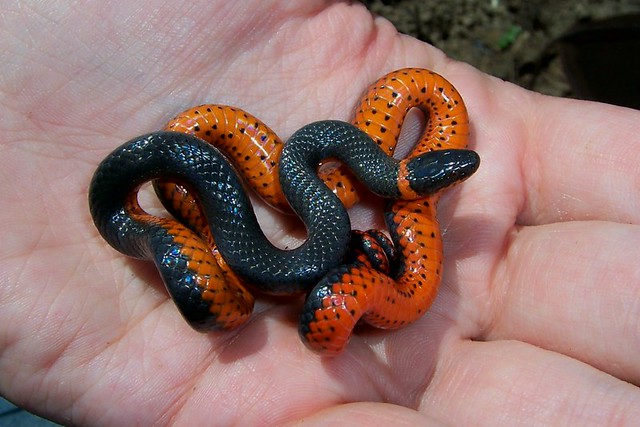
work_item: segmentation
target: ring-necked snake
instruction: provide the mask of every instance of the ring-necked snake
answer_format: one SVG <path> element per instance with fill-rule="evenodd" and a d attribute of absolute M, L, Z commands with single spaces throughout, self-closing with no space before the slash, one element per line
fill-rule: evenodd
<path fill-rule="evenodd" d="M 90 187 L 90 209 L 96 225 L 102 235 L 113 247 L 129 256 L 153 260 L 160 271 L 168 290 L 185 317 L 194 328 L 201 330 L 232 328 L 244 322 L 251 312 L 253 299 L 243 286 L 226 282 L 205 240 L 175 220 L 153 217 L 142 210 L 137 201 L 136 192 L 144 182 L 162 177 L 179 183 L 196 195 L 222 258 L 236 274 L 265 292 L 280 294 L 307 290 L 344 258 L 350 234 L 350 223 L 344 206 L 316 175 L 317 165 L 326 158 L 336 158 L 343 162 L 373 191 L 385 197 L 415 197 L 414 193 L 429 194 L 475 171 L 476 154 L 465 150 L 451 150 L 399 162 L 387 155 L 364 133 L 352 125 L 336 121 L 324 121 L 305 126 L 294 134 L 281 153 L 280 184 L 292 208 L 302 219 L 308 231 L 308 239 L 297 249 L 283 251 L 271 245 L 261 231 L 241 184 L 229 163 L 217 150 L 196 137 L 182 133 L 165 131 L 141 136 L 126 143 L 109 155 L 98 167 Z"/>
<path fill-rule="evenodd" d="M 442 274 L 442 241 L 436 217 L 436 209 L 439 193 L 422 199 L 410 201 L 395 201 L 386 209 L 385 218 L 395 248 L 394 252 L 384 235 L 356 235 L 353 242 L 356 262 L 341 266 L 329 273 L 308 295 L 299 323 L 299 333 L 307 346 L 323 354 L 336 354 L 342 351 L 348 342 L 354 327 L 361 320 L 378 328 L 393 329 L 401 327 L 418 319 L 430 306 L 435 298 Z M 469 133 L 468 115 L 461 96 L 451 84 L 438 74 L 422 69 L 402 69 L 389 74 L 372 85 L 357 110 L 354 123 L 366 132 L 390 154 L 394 151 L 404 118 L 411 108 L 418 107 L 425 113 L 427 124 L 419 142 L 410 154 L 409 158 L 434 150 L 466 147 Z M 386 256 L 390 259 L 380 261 L 374 257 Z"/>

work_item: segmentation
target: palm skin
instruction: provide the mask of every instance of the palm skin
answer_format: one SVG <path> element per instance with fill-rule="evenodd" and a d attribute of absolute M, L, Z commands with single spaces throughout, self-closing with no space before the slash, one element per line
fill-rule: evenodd
<path fill-rule="evenodd" d="M 599 104 L 543 97 L 487 76 L 464 64 L 453 62 L 434 48 L 397 33 L 387 21 L 372 18 L 362 5 L 347 2 L 221 1 L 168 2 L 149 0 L 134 5 L 130 2 L 5 2 L 0 24 L 5 53 L 0 72 L 2 210 L 0 224 L 5 241 L 0 250 L 0 392 L 15 403 L 66 424 L 113 425 L 185 424 L 200 425 L 313 423 L 499 425 L 631 423 L 640 416 L 640 265 L 638 112 Z M 260 300 L 252 321 L 240 330 L 223 334 L 198 335 L 183 322 L 150 263 L 129 260 L 108 247 L 94 228 L 87 208 L 87 188 L 94 169 L 104 156 L 127 139 L 159 128 L 175 113 L 204 101 L 234 105 L 255 114 L 285 138 L 307 122 L 329 118 L 348 120 L 365 87 L 386 72 L 406 66 L 431 68 L 453 82 L 465 98 L 472 122 L 471 146 L 483 157 L 478 174 L 442 198 L 439 211 L 445 242 L 445 275 L 438 298 L 425 317 L 399 332 L 359 329 L 345 353 L 332 360 L 310 353 L 298 338 L 295 324 L 301 300 Z M 301 236 L 293 225 L 258 206 L 266 234 L 283 245 L 294 244 Z M 370 208 L 358 207 L 353 214 L 356 228 L 380 226 Z"/>

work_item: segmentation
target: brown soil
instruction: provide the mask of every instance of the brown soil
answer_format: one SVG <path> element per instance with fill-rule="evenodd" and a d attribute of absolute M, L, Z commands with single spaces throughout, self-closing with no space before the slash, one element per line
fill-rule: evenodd
<path fill-rule="evenodd" d="M 365 4 L 371 11 L 388 19 L 402 32 L 418 38 L 439 48 L 452 58 L 466 62 L 490 74 L 542 93 L 559 96 L 572 96 L 573 92 L 565 74 L 558 52 L 557 40 L 577 24 L 611 17 L 640 12 L 640 0 L 450 0 L 442 1 L 416 0 L 364 0 Z"/>

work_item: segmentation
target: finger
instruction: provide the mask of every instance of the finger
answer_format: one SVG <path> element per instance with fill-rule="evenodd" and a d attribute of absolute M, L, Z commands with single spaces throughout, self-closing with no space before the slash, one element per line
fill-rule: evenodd
<path fill-rule="evenodd" d="M 356 403 L 350 403 L 328 408 L 317 412 L 311 415 L 293 421 L 287 425 L 298 426 L 316 426 L 339 425 L 394 426 L 412 426 L 423 425 L 436 426 L 441 424 L 427 414 L 423 414 L 411 409 L 395 405 L 384 403 L 360 402 Z"/>
<path fill-rule="evenodd" d="M 524 114 L 527 122 L 523 124 L 527 136 L 522 147 L 521 169 L 525 199 L 517 221 L 522 224 L 542 224 L 560 221 L 596 219 L 627 223 L 640 223 L 640 198 L 637 191 L 640 186 L 640 134 L 637 130 L 640 115 L 638 111 L 601 104 L 544 98 L 530 103 Z"/>
<path fill-rule="evenodd" d="M 512 233 L 502 262 L 498 264 L 492 279 L 490 309 L 483 313 L 479 329 L 484 331 L 475 337 L 482 339 L 517 339 L 579 359 L 603 371 L 636 384 L 640 384 L 640 365 L 637 358 L 640 353 L 640 269 L 637 262 L 640 243 L 640 229 L 636 226 L 595 222 L 575 222 L 522 228 Z"/>
<path fill-rule="evenodd" d="M 419 408 L 420 411 L 451 425 L 501 426 L 526 425 L 564 425 L 597 426 L 617 424 L 622 425 L 634 423 L 640 415 L 640 392 L 638 388 L 618 380 L 589 366 L 564 356 L 515 341 L 475 342 L 463 341 L 453 345 L 450 351 L 445 352 Z"/>

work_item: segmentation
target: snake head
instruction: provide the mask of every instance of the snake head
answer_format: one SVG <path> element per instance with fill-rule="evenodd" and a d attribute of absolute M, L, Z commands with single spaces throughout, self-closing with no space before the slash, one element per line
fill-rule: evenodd
<path fill-rule="evenodd" d="M 407 161 L 405 170 L 406 172 L 405 178 L 408 183 L 411 190 L 421 196 L 428 196 L 464 180 L 471 176 L 478 169 L 480 162 L 480 157 L 475 151 L 463 149 L 445 149 L 432 151 L 418 156 Z"/>

